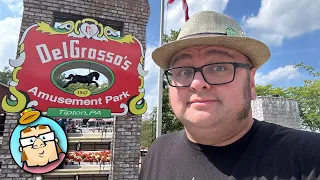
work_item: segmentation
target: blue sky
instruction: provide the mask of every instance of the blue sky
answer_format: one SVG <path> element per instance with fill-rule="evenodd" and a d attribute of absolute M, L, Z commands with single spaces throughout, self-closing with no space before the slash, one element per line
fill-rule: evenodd
<path fill-rule="evenodd" d="M 302 62 L 313 67 L 320 72 L 320 48 L 319 44 L 320 38 L 320 0 L 306 0 L 302 1 L 288 0 L 248 0 L 244 1 L 234 0 L 187 0 L 189 7 L 189 14 L 191 18 L 194 13 L 204 10 L 214 10 L 228 15 L 234 18 L 242 27 L 248 36 L 256 38 L 266 43 L 269 47 L 272 53 L 270 60 L 266 63 L 257 71 L 256 78 L 256 84 L 264 85 L 270 83 L 280 87 L 298 86 L 303 85 L 303 79 L 312 79 L 304 70 L 294 69 L 292 65 Z M 21 18 L 23 7 L 22 0 L 0 0 L 0 70 L 3 66 L 8 65 L 8 59 L 15 57 L 16 48 L 20 28 Z M 153 62 L 151 56 L 152 51 L 159 45 L 160 7 L 160 0 L 149 0 L 151 12 L 147 27 L 147 47 L 146 51 L 145 68 L 149 73 L 145 80 L 146 94 L 146 98 L 149 105 L 149 111 L 152 107 L 157 105 L 157 84 L 158 68 Z M 184 20 L 184 16 L 181 4 L 181 0 L 177 0 L 172 4 L 165 7 L 165 33 L 169 34 L 171 29 L 179 30 Z"/>

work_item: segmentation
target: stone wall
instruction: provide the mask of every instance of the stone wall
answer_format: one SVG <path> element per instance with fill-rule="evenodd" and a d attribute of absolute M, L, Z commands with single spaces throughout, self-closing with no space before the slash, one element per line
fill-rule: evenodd
<path fill-rule="evenodd" d="M 116 28 L 121 31 L 122 35 L 133 34 L 142 44 L 145 50 L 146 38 L 146 26 L 149 18 L 150 10 L 148 0 L 84 0 L 66 0 L 62 1 L 56 0 L 23 0 L 24 8 L 21 26 L 20 39 L 24 31 L 31 25 L 37 22 L 42 21 L 53 24 L 56 20 L 73 18 L 78 19 L 89 17 Z M 117 118 L 115 125 L 115 131 L 112 146 L 114 153 L 112 172 L 114 176 L 111 175 L 111 179 L 138 179 L 139 165 L 140 131 L 141 133 L 141 116 L 127 116 L 125 117 Z M 2 164 L 0 175 L 0 179 L 4 180 L 19 179 L 36 179 L 36 176 L 26 173 L 17 166 L 11 157 L 9 149 L 9 138 L 13 129 L 16 125 L 19 118 L 17 114 L 8 113 L 5 121 L 5 125 L 3 141 L 0 151 L 0 160 Z"/>
<path fill-rule="evenodd" d="M 113 170 L 112 175 L 113 173 L 112 179 L 138 179 L 139 169 L 140 147 L 141 128 L 142 118 L 141 116 L 128 115 L 124 117 L 117 117 L 115 123 L 115 127 L 112 150 L 113 156 L 112 164 Z"/>
<path fill-rule="evenodd" d="M 3 140 L 0 150 L 0 162 L 2 162 L 2 165 L 0 173 L 0 178 L 1 180 L 5 180 L 22 179 L 20 180 L 27 179 L 36 179 L 38 176 L 27 173 L 23 170 L 17 165 L 16 164 L 11 156 L 10 150 L 9 147 L 10 141 L 10 137 L 12 133 L 14 128 L 15 128 L 20 117 L 19 114 L 13 113 L 7 113 L 6 116 L 5 125 L 4 129 Z"/>
<path fill-rule="evenodd" d="M 301 125 L 300 120 L 298 102 L 293 99 L 289 99 L 278 97 L 257 97 L 257 99 L 253 101 L 252 100 L 252 105 L 253 117 L 259 120 L 273 123 L 288 127 L 297 129 L 301 129 Z"/>

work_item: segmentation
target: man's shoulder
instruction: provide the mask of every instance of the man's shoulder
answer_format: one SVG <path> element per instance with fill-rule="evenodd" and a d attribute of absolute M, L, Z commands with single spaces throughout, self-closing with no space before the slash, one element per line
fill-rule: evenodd
<path fill-rule="evenodd" d="M 272 141 L 274 141 L 292 144 L 304 146 L 315 146 L 320 148 L 320 143 L 314 143 L 316 142 L 320 142 L 320 133 L 312 132 L 299 129 L 296 129 L 268 122 L 263 121 L 259 121 L 260 126 L 259 130 L 260 134 L 264 134 L 267 135 L 268 139 Z"/>
<path fill-rule="evenodd" d="M 255 147 L 259 147 L 259 157 L 265 158 L 260 162 L 274 163 L 281 167 L 286 167 L 293 172 L 301 172 L 307 177 L 319 177 L 320 159 L 320 133 L 313 132 L 281 126 L 276 124 L 265 122 L 259 122 L 260 126 L 258 131 L 258 135 L 254 142 Z"/>

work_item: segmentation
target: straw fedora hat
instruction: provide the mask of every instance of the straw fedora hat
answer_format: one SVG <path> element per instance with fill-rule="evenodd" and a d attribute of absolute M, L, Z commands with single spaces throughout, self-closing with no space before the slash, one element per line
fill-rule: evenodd
<path fill-rule="evenodd" d="M 168 68 L 171 59 L 174 54 L 179 51 L 186 48 L 194 46 L 220 46 L 232 49 L 242 53 L 248 57 L 251 61 L 253 66 L 257 68 L 261 67 L 270 57 L 270 51 L 268 47 L 263 43 L 259 41 L 252 38 L 247 37 L 237 22 L 229 16 L 215 12 L 211 11 L 203 11 L 196 14 L 187 21 L 183 26 L 178 36 L 177 40 L 165 44 L 153 51 L 152 56 L 153 59 L 157 65 L 164 69 Z"/>

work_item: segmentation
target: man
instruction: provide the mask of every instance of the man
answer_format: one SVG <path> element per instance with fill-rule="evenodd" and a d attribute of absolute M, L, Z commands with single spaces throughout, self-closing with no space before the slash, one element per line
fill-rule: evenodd
<path fill-rule="evenodd" d="M 259 41 L 246 36 L 237 22 L 228 16 L 218 13 L 209 11 L 205 11 L 196 14 L 184 24 L 176 41 L 164 45 L 154 51 L 153 56 L 155 63 L 165 70 L 165 76 L 170 86 L 169 91 L 170 102 L 174 113 L 184 126 L 184 130 L 159 137 L 154 143 L 149 151 L 141 169 L 140 180 L 188 180 L 265 179 L 271 180 L 284 179 L 320 179 L 320 134 L 300 131 L 261 121 L 252 118 L 251 101 L 256 98 L 254 77 L 257 69 L 269 59 L 270 52 L 267 46 Z"/>
<path fill-rule="evenodd" d="M 23 163 L 23 169 L 30 172 L 34 173 L 38 173 L 47 172 L 52 170 L 56 168 L 63 160 L 65 155 L 62 151 L 58 144 L 58 139 L 56 138 L 54 133 L 49 126 L 45 125 L 39 125 L 35 127 L 28 127 L 22 130 L 20 134 L 20 146 L 19 150 L 22 152 L 22 156 L 21 160 Z"/>

